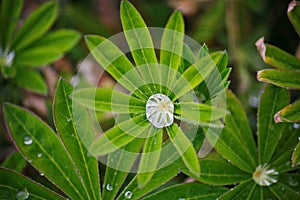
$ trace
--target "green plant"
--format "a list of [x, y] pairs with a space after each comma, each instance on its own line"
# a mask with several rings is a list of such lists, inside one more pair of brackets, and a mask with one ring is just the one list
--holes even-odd
[[[23, 0], [4, 0], [1, 2], [0, 25], [1, 29], [0, 36], [0, 63], [1, 73], [0, 77], [2, 90], [4, 90], [7, 85], [16, 85], [19, 87], [24, 88], [32, 92], [44, 95], [47, 95], [47, 86], [43, 78], [36, 68], [52, 62], [62, 57], [64, 53], [73, 47], [77, 43], [80, 38], [80, 34], [76, 31], [69, 29], [64, 29], [48, 32], [48, 31], [53, 24], [57, 16], [57, 4], [53, 1], [46, 3], [31, 13], [31, 15], [26, 18], [20, 27], [17, 26], [23, 6]], [[6, 100], [10, 100], [9, 94], [5, 94]]]
[[[230, 71], [227, 67], [227, 56], [225, 52], [217, 52], [209, 54], [206, 46], [201, 47], [195, 61], [193, 51], [184, 42], [184, 28], [183, 19], [179, 11], [174, 12], [167, 24], [162, 37], [159, 69], [151, 37], [145, 23], [136, 9], [127, 1], [122, 1], [121, 6], [121, 16], [126, 38], [130, 47], [136, 67], [132, 65], [128, 58], [110, 41], [98, 36], [86, 36], [86, 42], [96, 60], [120, 83], [132, 93], [130, 95], [105, 88], [88, 88], [76, 90], [67, 83], [61, 79], [58, 83], [53, 104], [53, 115], [58, 137], [53, 130], [36, 116], [23, 108], [10, 104], [4, 104], [4, 113], [7, 127], [18, 149], [28, 162], [38, 170], [40, 174], [55, 184], [69, 199], [104, 199], [139, 199], [144, 196], [148, 199], [159, 199], [165, 197], [178, 198], [214, 199], [226, 192], [226, 188], [209, 186], [199, 183], [185, 183], [163, 189], [158, 187], [175, 177], [185, 165], [193, 175], [199, 176], [200, 170], [196, 152], [200, 149], [204, 139], [203, 131], [198, 126], [207, 126], [222, 127], [221, 119], [225, 117], [226, 111], [222, 108], [215, 107], [221, 102], [218, 96], [228, 85], [227, 79]], [[1, 173], [8, 177], [0, 183], [7, 192], [2, 194], [3, 199], [14, 195], [18, 198], [37, 197], [41, 191], [60, 199], [59, 195], [46, 189], [15, 172], [1, 167]], [[89, 113], [92, 109], [117, 112], [121, 113], [116, 120], [116, 125], [104, 133], [102, 137], [95, 139], [92, 117]], [[109, 154], [103, 185], [102, 195], [100, 195], [100, 181], [98, 171], [98, 163], [95, 155]], [[129, 174], [130, 170], [142, 148], [144, 144], [138, 170], [130, 182], [126, 178]], [[149, 100], [162, 115], [152, 119], [149, 115]], [[177, 124], [174, 117], [187, 127], [189, 122], [195, 124], [184, 132]], [[20, 185], [13, 185], [7, 179], [20, 178]], [[157, 188], [161, 190], [153, 194], [146, 194]], [[163, 147], [168, 147], [167, 152], [162, 151]], [[127, 152], [136, 153], [128, 156]], [[195, 88], [196, 95], [191, 92]], [[214, 86], [212, 91], [209, 86]], [[18, 167], [22, 167], [22, 162]], [[116, 164], [111, 167], [111, 163]]]
[[[185, 173], [204, 183], [221, 186], [228, 185], [234, 185], [232, 189], [221, 196], [219, 199], [280, 199], [284, 200], [289, 199], [296, 199], [300, 198], [299, 191], [300, 175], [292, 172], [300, 167], [292, 167], [291, 157], [298, 138], [300, 135], [298, 128], [293, 128], [292, 124], [280, 123], [274, 123], [273, 116], [276, 111], [289, 103], [289, 92], [285, 89], [271, 85], [267, 85], [264, 90], [261, 96], [257, 119], [257, 149], [248, 120], [242, 106], [236, 97], [230, 92], [227, 93], [227, 107], [231, 114], [225, 117], [225, 127], [216, 144], [215, 149], [219, 154], [214, 153], [203, 159], [198, 160], [202, 168], [201, 177], [196, 177], [187, 171]], [[205, 134], [209, 141], [216, 139], [216, 134], [212, 131]]]
[[[278, 86], [290, 89], [300, 90], [300, 60], [296, 57], [286, 52], [275, 46], [268, 44], [264, 44], [264, 38], [260, 38], [256, 43], [257, 48], [262, 58], [267, 64], [271, 65], [277, 69], [267, 69], [259, 71], [257, 75], [257, 79], [264, 82], [271, 83]], [[300, 101], [296, 101], [289, 105], [282, 108], [274, 115], [274, 119], [276, 122], [300, 122]], [[300, 35], [300, 6], [298, 1], [292, 1], [289, 5], [288, 10], [288, 14], [289, 18], [295, 29], [299, 37]], [[300, 141], [295, 150], [293, 157], [293, 164], [295, 165], [300, 164]], [[294, 126], [299, 126], [295, 123]]]

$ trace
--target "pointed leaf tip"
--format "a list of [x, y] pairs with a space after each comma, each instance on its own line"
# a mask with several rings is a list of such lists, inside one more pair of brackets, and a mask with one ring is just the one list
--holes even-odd
[[298, 2], [294, 0], [290, 2], [288, 6], [287, 13], [291, 12], [294, 8], [295, 6], [299, 5], [299, 2]]
[[261, 38], [257, 40], [255, 44], [260, 55], [265, 62], [265, 57], [266, 59], [265, 55], [266, 51], [266, 47], [264, 41], [264, 37], [261, 37]]
[[280, 113], [278, 112], [274, 115], [274, 119], [275, 123], [283, 122], [282, 121], [282, 120], [280, 116]]

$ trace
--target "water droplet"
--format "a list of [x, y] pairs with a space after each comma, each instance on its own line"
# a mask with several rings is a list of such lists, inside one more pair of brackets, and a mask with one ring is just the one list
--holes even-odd
[[38, 152], [37, 157], [41, 158], [39, 157], [42, 157], [42, 153], [39, 153]]
[[106, 186], [106, 190], [110, 191], [114, 190], [113, 189], [112, 185], [108, 184]]
[[152, 94], [154, 95], [150, 96], [146, 104], [146, 116], [149, 122], [157, 128], [161, 128], [166, 127], [172, 124], [174, 120], [173, 114], [174, 110], [174, 106], [172, 102], [166, 95], [160, 94]]
[[124, 195], [126, 199], [131, 199], [133, 195], [131, 191], [126, 191]]
[[24, 200], [28, 199], [29, 195], [28, 191], [26, 190], [28, 189], [23, 189], [25, 190], [21, 190], [17, 192], [16, 197], [17, 200]]
[[291, 177], [289, 177], [288, 182], [289, 185], [293, 187], [295, 187], [299, 185], [299, 182]]
[[29, 145], [31, 145], [33, 142], [32, 138], [30, 136], [26, 135], [23, 140], [24, 142], [24, 144]]
[[185, 198], [180, 198], [177, 200], [185, 200]]
[[293, 126], [293, 128], [298, 129], [300, 126], [298, 123], [294, 123]]
[[40, 176], [44, 176], [44, 172], [43, 174], [41, 171]]
[[284, 191], [286, 189], [283, 187], [281, 187], [281, 190]]
[[67, 118], [67, 122], [70, 122], [71, 120], [71, 118]]

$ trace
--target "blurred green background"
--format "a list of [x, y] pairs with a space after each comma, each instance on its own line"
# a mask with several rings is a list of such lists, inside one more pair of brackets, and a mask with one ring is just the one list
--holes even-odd
[[[256, 110], [260, 93], [264, 84], [256, 81], [256, 71], [267, 67], [262, 61], [256, 50], [255, 43], [260, 37], [264, 36], [267, 43], [273, 44], [292, 54], [299, 55], [300, 51], [298, 47], [299, 38], [291, 25], [287, 16], [287, 8], [290, 1], [286, 0], [174, 0], [131, 0], [145, 19], [148, 26], [155, 27], [164, 27], [169, 16], [176, 9], [181, 10], [185, 18], [187, 35], [193, 38], [201, 44], [205, 43], [211, 51], [220, 50], [226, 50], [229, 54], [229, 65], [232, 69], [230, 89], [240, 98], [248, 114], [253, 130], [256, 125]], [[95, 34], [109, 37], [122, 31], [119, 15], [119, 0], [59, 0], [59, 16], [52, 29], [65, 28], [71, 28], [79, 31], [83, 34]], [[58, 77], [62, 76], [69, 81], [76, 72], [76, 67], [89, 53], [82, 40], [70, 52], [57, 62], [44, 68], [42, 72], [49, 86], [49, 96], [38, 96], [25, 91], [17, 91], [12, 84], [0, 77], [0, 91], [1, 101], [8, 101], [20, 104], [31, 109], [51, 124], [51, 107], [55, 84]], [[1, 116], [0, 135], [0, 163], [14, 148], [7, 134]], [[26, 0], [22, 14], [22, 18], [26, 18], [32, 11], [46, 1], [38, 0]], [[100, 84], [105, 85], [110, 85], [114, 84], [113, 80], [107, 75]], [[292, 95], [296, 97], [299, 93], [292, 91]]]

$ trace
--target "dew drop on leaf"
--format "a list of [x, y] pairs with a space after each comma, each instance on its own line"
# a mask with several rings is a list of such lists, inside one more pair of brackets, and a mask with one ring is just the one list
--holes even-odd
[[185, 200], [185, 198], [180, 198], [177, 200]]
[[42, 157], [42, 153], [38, 153], [37, 156], [38, 158]]
[[32, 138], [30, 136], [26, 135], [26, 137], [25, 135], [23, 140], [25, 145], [31, 145], [33, 142]]
[[28, 191], [25, 189], [23, 190], [21, 190], [17, 192], [16, 197], [17, 200], [24, 200], [28, 199], [29, 195]]
[[289, 177], [288, 182], [289, 185], [293, 187], [295, 187], [299, 185], [299, 182], [291, 177]]
[[293, 126], [293, 128], [298, 129], [300, 126], [298, 123], [294, 123]]
[[40, 176], [44, 176], [44, 173], [40, 173]]
[[71, 118], [67, 118], [67, 121], [70, 122], [71, 120]]
[[108, 184], [106, 186], [106, 190], [110, 191], [114, 190], [113, 189], [112, 185]]
[[124, 195], [126, 199], [131, 199], [133, 195], [131, 191], [126, 191]]

